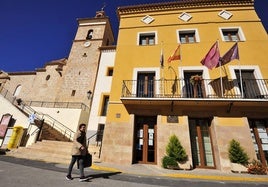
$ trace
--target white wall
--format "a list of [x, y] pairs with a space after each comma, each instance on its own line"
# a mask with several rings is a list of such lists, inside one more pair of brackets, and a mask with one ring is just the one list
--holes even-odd
[[99, 112], [101, 111], [102, 104], [101, 106], [102, 99], [102, 94], [109, 94], [111, 89], [112, 77], [113, 76], [107, 76], [107, 71], [109, 67], [114, 67], [115, 54], [116, 54], [115, 50], [103, 50], [101, 54], [99, 69], [98, 76], [97, 76], [95, 89], [93, 94], [91, 111], [90, 114], [88, 129], [89, 133], [92, 134], [97, 131], [98, 125], [99, 124], [105, 124], [106, 120], [106, 116], [99, 116]]
[[[82, 110], [80, 109], [61, 108], [54, 108], [36, 107], [31, 107], [40, 114], [46, 114], [50, 116], [58, 121], [75, 132], [76, 132], [77, 128], [79, 123], [86, 123], [87, 125], [87, 121], [82, 121], [86, 119], [82, 119], [81, 121], [81, 116]], [[46, 118], [45, 119], [46, 121]]]
[[[15, 126], [21, 126], [25, 129], [28, 128], [29, 124], [28, 117], [19, 110], [7, 100], [1, 95], [0, 96], [0, 118], [2, 118], [2, 114], [3, 115], [8, 113], [12, 115], [12, 117], [15, 121], [14, 127]], [[28, 133], [32, 136], [29, 137], [27, 144], [28, 145], [32, 144], [35, 141], [37, 133], [32, 134], [37, 128], [36, 126], [32, 126], [31, 131]], [[0, 146], [1, 144], [4, 148], [6, 145], [2, 145], [3, 141], [3, 139], [0, 139]], [[5, 139], [5, 144], [8, 144], [9, 140], [10, 139]]]
[[28, 121], [28, 117], [25, 115], [1, 95], [0, 96], [0, 119], [2, 116], [3, 115], [8, 113], [11, 114], [14, 119], [16, 120], [15, 125], [16, 126], [21, 126], [25, 128], [27, 128], [29, 123]]

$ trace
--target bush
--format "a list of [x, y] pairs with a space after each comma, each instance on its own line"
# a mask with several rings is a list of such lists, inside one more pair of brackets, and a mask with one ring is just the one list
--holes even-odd
[[162, 166], [163, 168], [174, 167], [178, 167], [178, 164], [175, 158], [174, 157], [164, 156], [162, 160]]
[[253, 174], [261, 175], [265, 175], [267, 174], [267, 170], [268, 168], [262, 165], [262, 163], [256, 160], [253, 160], [252, 162], [248, 164], [248, 173]]
[[232, 163], [236, 163], [244, 165], [248, 164], [248, 162], [249, 158], [247, 154], [241, 146], [239, 142], [233, 139], [230, 142], [230, 143], [228, 151], [229, 158]]
[[187, 155], [185, 150], [182, 146], [179, 140], [176, 135], [172, 135], [169, 140], [169, 142], [166, 148], [166, 154], [170, 157], [175, 158], [176, 161], [181, 162], [186, 161], [187, 159]]

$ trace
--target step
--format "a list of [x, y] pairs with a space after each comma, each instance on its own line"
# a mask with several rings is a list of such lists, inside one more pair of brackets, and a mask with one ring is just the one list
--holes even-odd
[[[36, 160], [41, 160], [41, 161], [57, 163], [69, 164], [71, 157], [72, 142], [65, 142], [57, 141], [43, 140], [43, 141], [35, 143], [30, 146], [26, 147], [20, 147], [17, 149], [13, 149], [6, 154], [9, 156], [13, 156], [13, 157], [29, 159]], [[90, 145], [89, 147], [89, 151], [92, 155], [93, 162], [100, 162], [100, 159], [98, 158], [99, 154], [99, 146]]]

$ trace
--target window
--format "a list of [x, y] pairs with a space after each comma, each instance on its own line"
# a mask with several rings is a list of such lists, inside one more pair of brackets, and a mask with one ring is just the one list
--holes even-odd
[[156, 43], [156, 33], [152, 32], [154, 33], [140, 33], [139, 36], [139, 45], [155, 45]]
[[205, 90], [203, 85], [202, 87], [202, 81], [197, 81], [194, 83], [191, 82], [192, 77], [197, 76], [203, 77], [202, 74], [204, 73], [200, 70], [198, 71], [185, 71], [184, 73], [184, 77], [185, 85], [183, 89], [183, 96], [189, 98], [201, 98], [205, 97]]
[[107, 114], [108, 105], [109, 101], [109, 96], [104, 96], [103, 99], [103, 103], [102, 107], [101, 116], [106, 116]]
[[103, 134], [105, 125], [103, 124], [98, 124], [98, 127], [96, 139], [97, 142], [101, 142], [103, 138]]
[[[268, 92], [266, 84], [265, 85], [264, 80], [260, 68], [257, 66], [247, 66], [229, 65], [230, 72], [231, 76], [231, 79], [236, 80], [237, 80], [235, 86], [236, 93], [242, 97], [243, 98], [253, 99], [260, 98], [266, 98]], [[241, 78], [240, 76], [241, 73]]]
[[75, 96], [76, 90], [72, 90], [71, 96]]
[[139, 97], [154, 97], [155, 81], [155, 73], [148, 73], [140, 72], [139, 74], [138, 72], [137, 91], [136, 96]]
[[47, 75], [46, 78], [47, 82], [50, 78], [50, 75]]
[[18, 97], [21, 91], [22, 87], [21, 85], [18, 85], [15, 90], [14, 94], [12, 94], [16, 97]]
[[87, 39], [88, 40], [92, 39], [93, 31], [94, 30], [90, 29], [87, 34], [86, 40]]
[[152, 17], [148, 15], [141, 19], [142, 22], [146, 24], [149, 24], [154, 21], [154, 17], [153, 19]]
[[244, 36], [241, 28], [222, 28], [220, 29], [221, 33], [222, 39], [224, 41], [245, 41], [245, 37]]
[[184, 21], [187, 22], [193, 17], [191, 15], [185, 12], [184, 12], [179, 16], [179, 20], [180, 19]]
[[225, 10], [222, 10], [218, 15], [224, 19], [228, 20], [229, 19], [232, 17], [232, 14], [229, 12]]
[[113, 76], [113, 68], [111, 67], [109, 67], [107, 71], [107, 76]]
[[197, 30], [193, 29], [195, 30], [178, 30], [178, 33], [179, 43], [195, 43], [200, 41], [199, 38]]

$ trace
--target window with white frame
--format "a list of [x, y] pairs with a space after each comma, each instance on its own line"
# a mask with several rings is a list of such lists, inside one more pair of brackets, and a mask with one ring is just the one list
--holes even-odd
[[200, 41], [199, 38], [198, 32], [197, 29], [188, 29], [186, 30], [179, 30], [177, 31], [179, 43], [195, 43]]
[[247, 66], [231, 65], [227, 67], [230, 69], [230, 75], [233, 80], [237, 80], [237, 84], [235, 85], [236, 93], [241, 95], [241, 97], [246, 98], [252, 99], [261, 98], [267, 98], [268, 96], [267, 97], [268, 90], [264, 82], [259, 66]]
[[223, 41], [245, 41], [245, 38], [241, 28], [239, 27], [235, 27], [231, 28], [220, 28], [220, 33]]
[[141, 46], [148, 45], [155, 45], [157, 43], [156, 40], [156, 32], [150, 32], [146, 33], [138, 33], [138, 45], [143, 45]]

